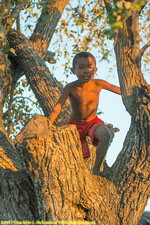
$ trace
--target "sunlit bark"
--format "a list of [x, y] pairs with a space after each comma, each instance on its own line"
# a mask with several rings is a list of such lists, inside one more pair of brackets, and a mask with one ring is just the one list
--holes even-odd
[[[137, 42], [138, 36], [132, 34], [138, 30], [135, 30], [131, 23], [132, 19], [130, 17], [124, 25], [123, 28], [119, 30], [115, 44], [115, 50], [117, 63], [118, 73], [119, 78], [122, 92], [123, 101], [127, 110], [131, 116], [131, 125], [124, 143], [123, 149], [122, 150], [113, 166], [113, 172], [117, 178], [116, 180], [114, 177], [115, 183], [118, 187], [118, 193], [122, 195], [118, 214], [119, 213], [120, 220], [122, 224], [131, 224], [136, 224], [147, 203], [150, 193], [150, 181], [149, 183], [150, 165], [149, 161], [150, 159], [150, 126], [149, 122], [150, 118], [150, 103], [149, 98], [150, 90], [149, 86], [144, 79], [139, 66], [139, 56], [135, 54], [135, 49], [137, 46]], [[134, 23], [135, 26], [135, 20]]]
[[[21, 34], [18, 33], [14, 30], [10, 30], [8, 33], [7, 37], [9, 42], [10, 47], [14, 49], [16, 53], [15, 60], [16, 61], [18, 65], [20, 65], [26, 75], [26, 76], [33, 91], [45, 115], [48, 116], [52, 108], [53, 108], [57, 101], [59, 97], [62, 90], [62, 84], [55, 79], [51, 74], [46, 65], [44, 61], [33, 47], [32, 42], [31, 42]], [[70, 113], [70, 104], [67, 100], [66, 104], [63, 109], [55, 124], [64, 124], [67, 122], [69, 113]], [[62, 114], [64, 119], [60, 121], [60, 117], [62, 116]]]

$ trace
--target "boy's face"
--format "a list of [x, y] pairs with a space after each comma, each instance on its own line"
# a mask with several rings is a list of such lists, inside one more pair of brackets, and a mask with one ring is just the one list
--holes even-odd
[[79, 78], [77, 79], [83, 83], [86, 83], [93, 79], [94, 76], [97, 71], [97, 70], [94, 59], [93, 58], [89, 56], [88, 58], [80, 57], [77, 59], [75, 67], [74, 67], [70, 70]]

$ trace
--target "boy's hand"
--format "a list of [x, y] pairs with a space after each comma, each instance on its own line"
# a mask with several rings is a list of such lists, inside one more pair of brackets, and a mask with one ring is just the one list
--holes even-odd
[[48, 118], [49, 118], [49, 120], [53, 123], [59, 114], [62, 108], [62, 107], [64, 104], [70, 93], [70, 89], [69, 85], [65, 85], [67, 86], [63, 89], [63, 92], [59, 99], [57, 103], [54, 107]]

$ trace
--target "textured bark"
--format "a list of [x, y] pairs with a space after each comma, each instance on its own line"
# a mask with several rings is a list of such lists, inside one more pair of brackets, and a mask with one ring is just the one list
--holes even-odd
[[121, 196], [121, 199], [118, 213], [120, 218], [121, 224], [137, 224], [138, 221], [147, 203], [147, 201], [150, 195], [150, 181], [149, 183], [150, 166], [149, 162], [150, 158], [150, 90], [149, 86], [144, 79], [139, 66], [139, 56], [135, 55], [133, 58], [133, 53], [134, 49], [137, 45], [137, 38], [134, 34], [135, 29], [130, 29], [132, 26], [132, 18], [129, 18], [122, 28], [119, 31], [116, 39], [115, 48], [118, 72], [122, 93], [123, 101], [127, 110], [131, 116], [131, 125], [126, 138], [124, 142], [124, 146], [115, 163], [112, 168], [117, 179], [111, 177], [115, 182], [115, 184], [118, 188], [118, 192]]
[[78, 134], [75, 126], [65, 126], [61, 128], [57, 128], [49, 123], [48, 119], [42, 116], [35, 116], [17, 136], [16, 139], [16, 146], [18, 150], [22, 149], [21, 154], [25, 161], [28, 170], [31, 176], [33, 182], [36, 187], [36, 193], [38, 201], [38, 207], [41, 219], [44, 220], [67, 220], [65, 221], [81, 220], [83, 223], [88, 220], [96, 223], [97, 224], [118, 224], [117, 207], [119, 198], [114, 185], [105, 178], [91, 175], [87, 168], [83, 159], [81, 147]]
[[1, 191], [0, 200], [0, 217], [1, 221], [8, 221], [8, 225], [10, 220], [11, 221], [35, 221], [39, 219], [37, 207], [37, 201], [35, 195], [35, 193], [32, 182], [29, 178], [26, 171], [24, 170], [13, 171], [12, 169], [1, 169], [0, 176], [0, 187]]
[[145, 146], [144, 139], [141, 134], [139, 138], [139, 134], [135, 122], [132, 122], [126, 138], [124, 144], [123, 148], [116, 161], [112, 168], [113, 170], [114, 178], [113, 175], [110, 179], [114, 181], [116, 188], [117, 186], [118, 193], [121, 197], [118, 213], [120, 218], [121, 224], [137, 224], [138, 221], [147, 203], [150, 193], [150, 187], [149, 176], [150, 172], [149, 157], [149, 146]]
[[[48, 0], [44, 3], [42, 12], [39, 18], [33, 33], [30, 39], [32, 43], [35, 50], [37, 50], [42, 59], [43, 59], [51, 63], [55, 63], [56, 61], [52, 55], [47, 50], [49, 46], [51, 40], [56, 27], [60, 19], [64, 9], [68, 2], [68, 0], [58, 0], [54, 1], [52, 0]], [[12, 60], [12, 52], [11, 55], [11, 74], [12, 72], [11, 76], [6, 69], [5, 80], [6, 85], [3, 85], [6, 89], [3, 94], [3, 103], [4, 101], [6, 96], [7, 96], [11, 89], [11, 85], [14, 85], [19, 78], [23, 75], [24, 75], [23, 71], [24, 71], [14, 56]], [[5, 29], [6, 34], [7, 32], [7, 25], [8, 23], [10, 27], [13, 27], [13, 22], [17, 19], [19, 14], [22, 9], [27, 3], [27, 0], [23, 1], [16, 2], [15, 7], [12, 7], [11, 3], [9, 0], [7, 3], [4, 1], [0, 10], [8, 9], [8, 11], [5, 15], [3, 21], [3, 22]], [[42, 19], [46, 16], [47, 17], [47, 21], [46, 21]], [[59, 82], [55, 81], [59, 87]], [[5, 67], [7, 64], [7, 62], [5, 62]], [[2, 29], [4, 28], [0, 26], [1, 30]], [[14, 47], [13, 45], [12, 48]]]
[[38, 213], [37, 206], [37, 202], [32, 182], [28, 175], [23, 162], [14, 147], [11, 143], [8, 137], [2, 121], [0, 119], [0, 194], [0, 217], [1, 221], [24, 220], [29, 220], [34, 221], [39, 218]]
[[[21, 34], [18, 33], [14, 30], [10, 30], [8, 33], [7, 37], [11, 48], [15, 49], [16, 54], [15, 61], [23, 68], [24, 72], [33, 91], [45, 115], [48, 116], [51, 110], [57, 102], [63, 87], [61, 83], [56, 80], [51, 74], [46, 65], [44, 61], [33, 47], [32, 43], [26, 38]], [[55, 124], [59, 125], [61, 124], [65, 124], [68, 120], [68, 116], [70, 112], [70, 103], [71, 102], [67, 101], [60, 115], [56, 121]], [[60, 119], [63, 115], [63, 121], [61, 120], [60, 122]]]

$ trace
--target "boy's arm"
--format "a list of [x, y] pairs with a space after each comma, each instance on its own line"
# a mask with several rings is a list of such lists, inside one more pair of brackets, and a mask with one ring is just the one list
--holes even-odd
[[58, 101], [56, 105], [55, 105], [48, 118], [49, 118], [49, 120], [53, 123], [59, 114], [62, 108], [62, 107], [64, 104], [70, 93], [70, 90], [69, 85], [66, 85], [64, 89], [63, 88], [63, 92]]
[[113, 85], [106, 81], [102, 80], [101, 81], [101, 85], [102, 89], [105, 89], [111, 91], [120, 95], [121, 95], [121, 92], [120, 87], [119, 87], [115, 85]]

